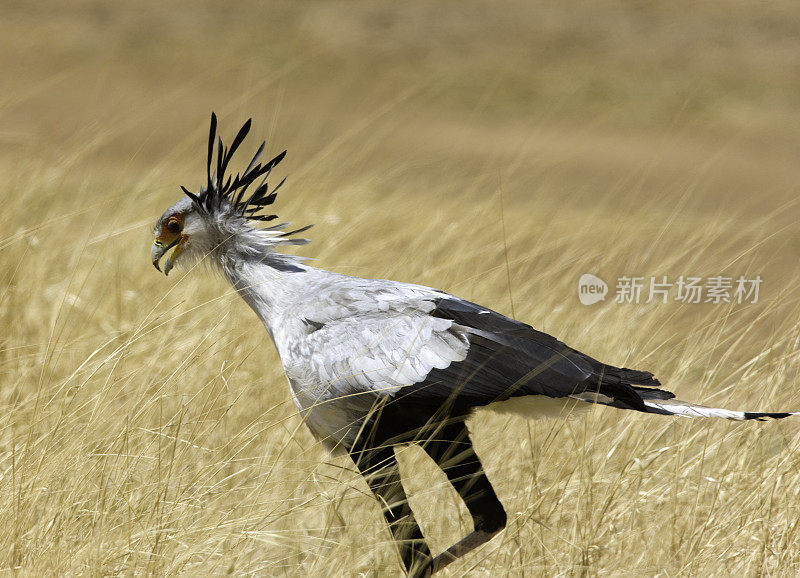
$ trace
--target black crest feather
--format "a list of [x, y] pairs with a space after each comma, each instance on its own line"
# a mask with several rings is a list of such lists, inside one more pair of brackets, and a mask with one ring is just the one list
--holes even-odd
[[[258, 221], [267, 221], [277, 218], [277, 215], [260, 213], [275, 201], [277, 189], [284, 183], [285, 179], [270, 191], [267, 180], [272, 170], [287, 155], [285, 150], [263, 165], [259, 161], [267, 143], [263, 141], [243, 173], [236, 173], [234, 177], [226, 174], [231, 159], [250, 131], [252, 119], [248, 119], [239, 130], [229, 147], [225, 146], [220, 136], [217, 135], [217, 116], [212, 112], [208, 142], [207, 165], [207, 184], [197, 193], [192, 193], [186, 187], [181, 187], [184, 193], [191, 198], [200, 209], [209, 212], [219, 207], [222, 200], [226, 201], [243, 217]], [[249, 195], [245, 194], [251, 185], [261, 179]], [[214, 159], [216, 147], [216, 161]]]

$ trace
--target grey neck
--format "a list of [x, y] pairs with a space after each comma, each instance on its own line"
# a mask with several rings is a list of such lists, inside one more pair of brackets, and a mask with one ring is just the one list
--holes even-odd
[[287, 298], [301, 280], [296, 277], [305, 275], [309, 268], [300, 258], [275, 252], [265, 247], [256, 255], [252, 250], [242, 251], [239, 244], [231, 243], [220, 250], [217, 260], [223, 274], [237, 292], [254, 311], [272, 336], [274, 322]]

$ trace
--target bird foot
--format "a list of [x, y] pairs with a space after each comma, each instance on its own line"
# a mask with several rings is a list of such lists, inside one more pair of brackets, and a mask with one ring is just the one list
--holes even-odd
[[457, 559], [461, 557], [490, 540], [495, 535], [500, 531], [488, 532], [479, 530], [475, 530], [440, 554], [435, 557], [430, 566], [430, 573], [432, 574], [442, 569]]

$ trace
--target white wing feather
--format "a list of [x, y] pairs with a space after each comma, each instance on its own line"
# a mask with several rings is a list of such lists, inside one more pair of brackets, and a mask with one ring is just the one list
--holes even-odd
[[[451, 321], [427, 315], [433, 308], [431, 300], [441, 294], [435, 291], [397, 284], [393, 286], [347, 288], [344, 292], [333, 287], [318, 293], [312, 307], [305, 307], [303, 315], [312, 322], [310, 331], [297, 331], [297, 327], [275, 336], [285, 371], [291, 386], [294, 399], [311, 430], [319, 437], [329, 442], [350, 442], [377, 401], [393, 395], [403, 387], [423, 381], [433, 368], [444, 369], [452, 363], [465, 359], [469, 345], [467, 339]], [[288, 312], [286, 323], [304, 317]]]

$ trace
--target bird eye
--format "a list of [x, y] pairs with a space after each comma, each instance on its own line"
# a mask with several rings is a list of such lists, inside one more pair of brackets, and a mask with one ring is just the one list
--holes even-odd
[[175, 219], [170, 219], [169, 221], [168, 219], [166, 226], [169, 231], [173, 233], [179, 233], [181, 229], [179, 222]]

